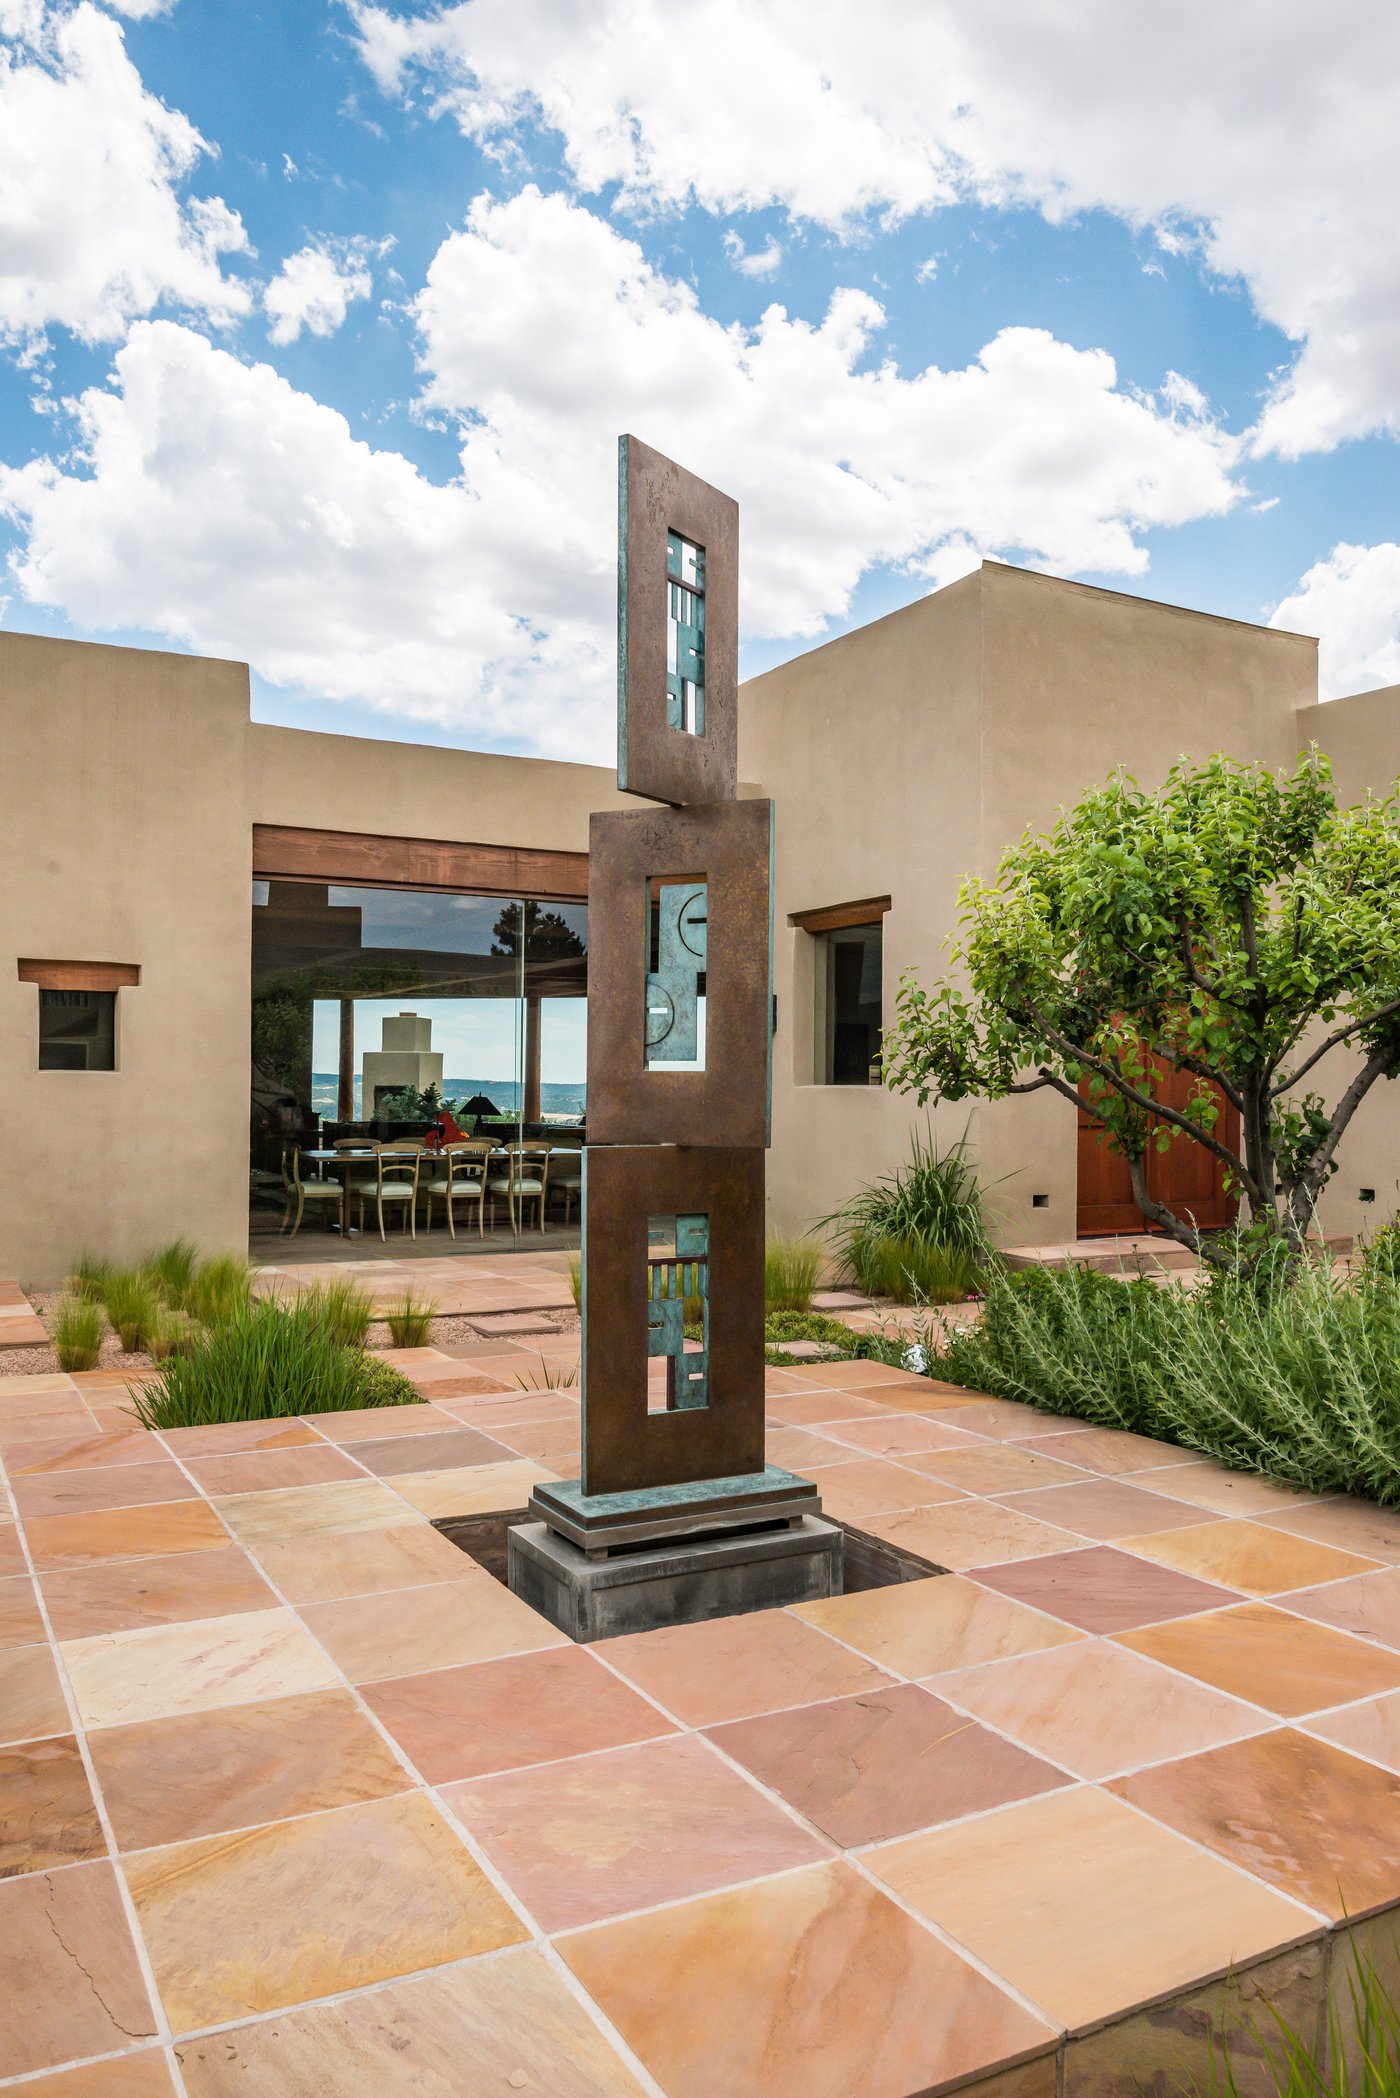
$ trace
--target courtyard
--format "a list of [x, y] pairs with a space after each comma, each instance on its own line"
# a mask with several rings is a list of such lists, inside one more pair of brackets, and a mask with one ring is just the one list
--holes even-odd
[[1235, 2032], [1242, 2089], [1260, 2069], [1247, 2020], [1264, 2002], [1308, 2028], [1366, 1955], [1393, 1981], [1400, 1956], [1400, 1515], [1355, 1500], [1298, 1493], [1183, 1452], [857, 1360], [767, 1372], [768, 1450], [818, 1483], [826, 1513], [946, 1571], [809, 1604], [575, 1647], [433, 1524], [522, 1511], [533, 1485], [580, 1463], [579, 1398], [563, 1382], [578, 1342], [538, 1337], [397, 1353], [420, 1403], [379, 1411], [149, 1433], [134, 1423], [126, 1380], [109, 1372], [0, 1379], [0, 1432], [10, 1517], [4, 1528], [0, 2077], [55, 2098], [393, 2093], [538, 2090], [554, 2097], [899, 2097], [963, 2087], [1030, 2098], [1203, 2089], [1209, 2032]]

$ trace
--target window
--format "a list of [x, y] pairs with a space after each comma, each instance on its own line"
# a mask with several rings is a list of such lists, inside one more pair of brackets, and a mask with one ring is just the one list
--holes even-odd
[[880, 1047], [882, 1016], [882, 922], [875, 922], [816, 933], [817, 971], [816, 1083], [841, 1085], [866, 1085], [880, 1082]]
[[115, 1069], [115, 991], [39, 988], [39, 1025], [38, 1068], [45, 1070], [111, 1071]]

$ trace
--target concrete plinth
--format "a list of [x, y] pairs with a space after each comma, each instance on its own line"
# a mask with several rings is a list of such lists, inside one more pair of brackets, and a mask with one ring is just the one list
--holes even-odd
[[602, 1638], [824, 1598], [841, 1592], [843, 1537], [839, 1527], [819, 1518], [807, 1517], [795, 1524], [747, 1533], [694, 1537], [604, 1557], [590, 1555], [540, 1522], [517, 1525], [509, 1534], [509, 1584], [512, 1591], [574, 1640], [584, 1644]]

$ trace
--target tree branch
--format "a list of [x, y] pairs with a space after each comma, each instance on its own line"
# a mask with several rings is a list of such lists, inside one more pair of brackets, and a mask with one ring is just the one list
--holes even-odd
[[[1256, 1205], [1261, 1199], [1257, 1183], [1245, 1162], [1186, 1117], [1131, 1085], [1112, 1065], [1075, 1045], [1062, 1035], [1034, 1005], [1028, 1002], [1026, 1010], [1045, 1037], [1070, 1062], [1088, 1065], [1106, 1080], [1124, 1099], [1160, 1120], [1178, 1128], [1213, 1154], [1238, 1178]], [[1092, 1115], [1092, 1105], [1083, 1102], [1074, 1094], [1076, 1101]]]
[[1394, 1045], [1374, 1052], [1342, 1097], [1332, 1117], [1328, 1136], [1313, 1155], [1302, 1178], [1302, 1184], [1308, 1189], [1315, 1204], [1326, 1177], [1327, 1171], [1342, 1136], [1366, 1094], [1377, 1080], [1400, 1063], [1400, 1046]]
[[1148, 1221], [1157, 1223], [1165, 1233], [1209, 1263], [1218, 1266], [1228, 1265], [1228, 1260], [1212, 1246], [1197, 1226], [1187, 1224], [1148, 1193], [1144, 1166], [1142, 1160], [1130, 1158], [1128, 1162], [1134, 1198]]
[[1338, 1046], [1352, 1035], [1377, 1022], [1400, 1013], [1400, 998], [1390, 1004], [1349, 1023], [1337, 1030], [1314, 1051], [1305, 1060], [1297, 1069], [1271, 1088], [1268, 1096], [1271, 1103], [1293, 1088], [1332, 1048]]

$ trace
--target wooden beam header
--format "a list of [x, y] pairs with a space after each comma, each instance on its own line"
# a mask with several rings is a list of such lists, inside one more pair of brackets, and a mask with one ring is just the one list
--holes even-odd
[[19, 981], [35, 983], [42, 989], [61, 991], [114, 991], [139, 985], [141, 978], [140, 965], [129, 964], [19, 958], [18, 964]]
[[587, 901], [588, 855], [583, 853], [266, 825], [253, 826], [253, 871], [255, 878], [323, 882], [333, 885], [432, 890], [557, 902]]
[[892, 908], [892, 897], [885, 895], [828, 907], [789, 914], [788, 924], [813, 934], [875, 924]]

